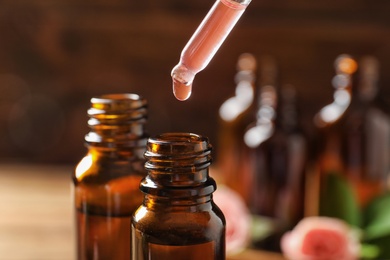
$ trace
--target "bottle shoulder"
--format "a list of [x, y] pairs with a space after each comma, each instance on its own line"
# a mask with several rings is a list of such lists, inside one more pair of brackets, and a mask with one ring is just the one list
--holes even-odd
[[339, 118], [339, 119], [324, 127], [319, 127], [320, 132], [334, 132], [336, 131], [340, 133], [347, 131], [361, 129], [362, 131], [374, 120], [380, 120], [385, 123], [390, 120], [390, 118], [380, 107], [376, 106], [374, 102], [361, 102], [357, 101], [352, 103], [346, 110]]
[[193, 207], [184, 207], [168, 206], [163, 209], [161, 208], [158, 210], [148, 208], [143, 205], [138, 208], [133, 215], [132, 224], [136, 230], [148, 236], [152, 236], [154, 239], [158, 240], [162, 239], [169, 243], [181, 243], [180, 241], [185, 237], [192, 237], [198, 240], [196, 243], [214, 240], [225, 230], [226, 221], [221, 211], [214, 203], [211, 203], [206, 211], [204, 207], [198, 207], [198, 211]]
[[75, 183], [83, 183], [87, 184], [89, 183], [93, 184], [100, 183], [105, 183], [110, 181], [116, 179], [129, 176], [140, 176], [144, 177], [146, 175], [146, 171], [144, 167], [145, 160], [131, 157], [132, 158], [123, 157], [111, 158], [113, 157], [95, 156], [89, 153], [81, 159], [74, 169], [72, 177]]

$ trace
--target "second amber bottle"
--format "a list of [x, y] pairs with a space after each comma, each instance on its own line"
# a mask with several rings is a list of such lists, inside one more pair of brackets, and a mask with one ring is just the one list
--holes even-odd
[[193, 260], [197, 259], [208, 260], [225, 260], [225, 219], [221, 211], [213, 201], [212, 194], [216, 189], [216, 183], [209, 175], [209, 166], [211, 162], [211, 146], [206, 138], [195, 134], [179, 133], [168, 133], [149, 139], [147, 146], [147, 150], [145, 154], [147, 161], [145, 165], [148, 174], [141, 183], [141, 190], [145, 195], [143, 203], [134, 214], [132, 221], [132, 260], [139, 260]]
[[147, 113], [147, 105], [146, 100], [135, 94], [113, 94], [91, 98], [91, 107], [88, 111], [90, 132], [85, 136], [86, 145], [89, 153], [78, 163], [73, 176], [74, 194], [74, 200], [76, 212], [77, 260], [130, 260], [130, 220], [133, 213], [142, 201], [142, 194], [139, 190], [139, 183], [146, 174], [144, 167], [144, 155], [147, 138], [144, 129]]

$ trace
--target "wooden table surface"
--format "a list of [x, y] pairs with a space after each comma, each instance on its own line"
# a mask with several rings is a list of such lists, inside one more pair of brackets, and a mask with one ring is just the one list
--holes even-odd
[[[75, 259], [74, 255], [73, 216], [72, 212], [70, 176], [73, 168], [69, 166], [61, 166], [10, 164], [0, 164], [0, 260], [71, 260]], [[247, 250], [239, 254], [228, 258], [230, 260], [282, 260], [281, 255], [251, 250]]]

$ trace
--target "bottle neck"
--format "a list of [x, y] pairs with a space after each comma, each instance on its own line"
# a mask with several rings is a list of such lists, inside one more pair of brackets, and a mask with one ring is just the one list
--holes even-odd
[[214, 180], [210, 178], [209, 180], [199, 186], [185, 187], [186, 186], [178, 187], [173, 186], [169, 187], [162, 187], [155, 183], [150, 180], [144, 181], [141, 184], [141, 191], [145, 193], [143, 205], [149, 208], [160, 209], [166, 207], [179, 207], [185, 210], [192, 210], [190, 209], [184, 209], [187, 207], [192, 208], [197, 210], [204, 207], [209, 207], [212, 200], [212, 193], [216, 190], [216, 185]]
[[141, 182], [140, 188], [144, 193], [162, 197], [173, 198], [187, 198], [192, 197], [196, 198], [198, 197], [207, 196], [213, 193], [216, 189], [216, 184], [214, 180], [209, 176], [208, 170], [209, 169], [193, 173], [187, 173], [165, 174], [160, 172], [156, 173], [149, 173], [147, 177]]
[[209, 177], [209, 166], [211, 163], [211, 147], [208, 143], [207, 139], [194, 134], [171, 133], [152, 138], [150, 138], [147, 145], [147, 150], [145, 154], [147, 161], [145, 165], [148, 174], [141, 183], [140, 188], [147, 196], [158, 197], [163, 201], [167, 199], [174, 200], [185, 200], [194, 202], [206, 199], [216, 190], [216, 184], [214, 180]]
[[278, 103], [278, 72], [277, 63], [275, 58], [271, 56], [263, 56], [260, 62], [260, 81], [259, 88], [257, 92], [257, 105], [256, 118], [257, 124], [269, 124], [274, 125], [275, 122]]
[[374, 101], [378, 93], [379, 69], [379, 61], [375, 57], [369, 56], [364, 56], [360, 62], [360, 68], [359, 81], [357, 95], [362, 102], [367, 103]]
[[289, 133], [300, 131], [299, 119], [297, 103], [297, 95], [295, 87], [291, 85], [286, 85], [281, 88], [277, 115], [280, 126], [284, 132]]
[[95, 160], [99, 160], [104, 158], [108, 158], [118, 160], [127, 160], [127, 161], [132, 158], [138, 158], [138, 159], [143, 161], [144, 163], [144, 159], [143, 155], [145, 151], [145, 149], [146, 139], [144, 145], [140, 145], [136, 147], [131, 145], [124, 147], [117, 147], [119, 146], [113, 147], [100, 146], [96, 143], [86, 143], [86, 147], [88, 148], [88, 154], [94, 158]]
[[340, 55], [335, 62], [336, 75], [332, 78], [332, 84], [335, 90], [333, 96], [333, 102], [329, 104], [324, 107], [316, 114], [314, 118], [314, 122], [317, 128], [321, 129], [329, 127], [333, 125], [340, 120], [344, 116], [351, 104], [352, 98], [352, 94], [353, 76], [357, 68], [357, 64], [355, 60], [348, 55]]
[[86, 144], [88, 148], [93, 149], [98, 153], [109, 153], [115, 151], [121, 150], [125, 153], [131, 150], [135, 153], [139, 150], [145, 150], [147, 139], [145, 128], [147, 113], [147, 105], [146, 100], [135, 94], [115, 94], [111, 95], [105, 95], [97, 97], [91, 99], [91, 107], [88, 111], [89, 118], [88, 123], [90, 131], [85, 137]]
[[163, 212], [186, 212], [190, 213], [202, 211], [208, 211], [213, 208], [211, 196], [206, 196], [201, 198], [189, 200], [190, 199], [182, 199], [182, 200], [163, 198], [151, 195], [148, 195], [144, 197], [143, 205], [146, 209], [150, 211]]

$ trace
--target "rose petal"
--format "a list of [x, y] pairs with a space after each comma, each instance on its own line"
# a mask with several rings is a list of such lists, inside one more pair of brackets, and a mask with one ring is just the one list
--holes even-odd
[[227, 254], [234, 253], [244, 248], [248, 245], [250, 236], [250, 216], [249, 211], [240, 195], [231, 189], [225, 186], [220, 185], [215, 193], [214, 192], [213, 198], [215, 202], [224, 214], [226, 221], [226, 248]]
[[286, 258], [293, 260], [349, 260], [358, 259], [360, 245], [356, 237], [349, 235], [351, 234], [351, 230], [347, 224], [339, 219], [324, 217], [309, 217], [302, 220], [292, 231], [287, 233], [282, 237], [281, 244], [282, 250]]

